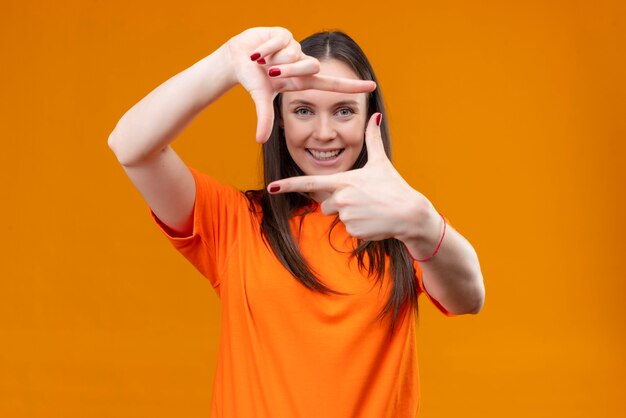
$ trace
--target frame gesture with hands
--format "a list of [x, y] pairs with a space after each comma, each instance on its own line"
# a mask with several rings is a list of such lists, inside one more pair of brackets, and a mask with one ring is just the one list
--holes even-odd
[[351, 236], [365, 240], [375, 241], [390, 238], [404, 239], [409, 236], [420, 235], [415, 230], [419, 225], [419, 214], [422, 208], [435, 210], [426, 197], [412, 188], [401, 176], [393, 166], [386, 154], [380, 132], [381, 113], [375, 113], [370, 118], [366, 128], [364, 145], [367, 149], [368, 161], [362, 168], [326, 175], [306, 175], [279, 180], [268, 185], [268, 191], [273, 194], [295, 192], [310, 193], [316, 200], [321, 201], [321, 211], [327, 215], [337, 213]]
[[365, 93], [373, 91], [376, 87], [376, 82], [369, 80], [359, 80], [319, 75], [320, 65], [319, 60], [302, 52], [299, 44], [287, 29], [280, 27], [260, 27], [249, 29], [230, 39], [228, 43], [228, 49], [231, 63], [238, 82], [249, 92], [255, 104], [257, 116], [256, 142], [265, 143], [270, 135], [274, 121], [273, 100], [279, 92], [296, 91], [312, 89], [345, 93]]

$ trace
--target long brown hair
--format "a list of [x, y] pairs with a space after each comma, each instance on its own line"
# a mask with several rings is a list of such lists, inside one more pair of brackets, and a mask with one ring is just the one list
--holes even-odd
[[[303, 217], [311, 210], [307, 207], [314, 201], [307, 195], [300, 193], [291, 193], [270, 195], [267, 191], [267, 186], [272, 182], [280, 179], [304, 175], [302, 171], [293, 160], [287, 148], [283, 129], [280, 127], [281, 113], [281, 94], [274, 99], [274, 110], [275, 118], [272, 132], [269, 139], [262, 147], [265, 189], [259, 190], [249, 190], [245, 192], [253, 211], [257, 203], [262, 211], [261, 233], [265, 241], [285, 268], [300, 282], [309, 289], [325, 294], [345, 294], [331, 289], [319, 280], [313, 268], [302, 255], [288, 221], [298, 212]], [[364, 257], [366, 253], [369, 261], [367, 269], [369, 275], [376, 274], [377, 282], [382, 283], [385, 270], [385, 256], [389, 257], [390, 265], [389, 269], [393, 282], [389, 299], [377, 318], [381, 320], [388, 314], [392, 315], [390, 331], [393, 332], [399, 316], [403, 319], [410, 308], [417, 310], [417, 292], [415, 272], [412, 261], [407, 253], [403, 243], [396, 239], [391, 238], [379, 241], [365, 241], [357, 238], [357, 247], [352, 252], [351, 257], [357, 257], [359, 269], [365, 269]], [[347, 35], [339, 31], [317, 33], [306, 38], [300, 44], [303, 52], [321, 61], [335, 59], [347, 64], [361, 79], [376, 81], [377, 89], [367, 95], [367, 121], [376, 111], [385, 114], [383, 98], [379, 84], [372, 67], [361, 48]], [[385, 151], [390, 161], [392, 156], [389, 129], [384, 116], [380, 128]], [[352, 169], [361, 168], [367, 161], [367, 150], [364, 145]], [[336, 215], [331, 230], [341, 220]], [[300, 218], [300, 229], [304, 218]]]

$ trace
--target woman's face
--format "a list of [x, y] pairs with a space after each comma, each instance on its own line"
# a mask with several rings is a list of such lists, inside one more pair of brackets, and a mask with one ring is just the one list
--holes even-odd
[[[365, 127], [367, 120], [366, 93], [350, 94], [316, 90], [304, 90], [283, 93], [281, 111], [287, 148], [292, 158], [301, 170], [307, 175], [329, 174], [346, 171], [352, 167], [363, 148]], [[320, 75], [355, 79], [359, 79], [358, 75], [344, 63], [334, 59], [320, 62], [321, 68]]]

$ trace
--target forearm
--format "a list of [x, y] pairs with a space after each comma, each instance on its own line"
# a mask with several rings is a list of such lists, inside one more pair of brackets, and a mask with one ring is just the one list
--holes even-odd
[[225, 43], [214, 52], [166, 81], [156, 88], [124, 114], [109, 137], [108, 143], [122, 165], [131, 165], [151, 157], [169, 145], [201, 111], [231, 88], [238, 83], [230, 64], [229, 52]]
[[[447, 225], [444, 238], [436, 255], [428, 261], [419, 263], [423, 276], [423, 282], [429, 294], [445, 307], [449, 311], [456, 314], [473, 313], [478, 313], [483, 305], [485, 292], [484, 285], [477, 254], [470, 243], [459, 233], [449, 225]], [[429, 257], [433, 252], [440, 241], [443, 231], [443, 219], [429, 202], [417, 206], [413, 223], [414, 228], [409, 228], [410, 233], [402, 239], [412, 256], [419, 260]]]

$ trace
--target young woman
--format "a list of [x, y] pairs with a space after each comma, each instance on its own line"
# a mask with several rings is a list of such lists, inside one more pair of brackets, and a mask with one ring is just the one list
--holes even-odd
[[[109, 137], [109, 145], [150, 208], [152, 216], [174, 246], [207, 277], [222, 301], [222, 322], [219, 357], [212, 401], [212, 417], [338, 417], [414, 417], [419, 406], [415, 337], [418, 295], [423, 293], [447, 316], [480, 312], [484, 298], [484, 287], [477, 256], [470, 243], [451, 227], [425, 196], [408, 185], [390, 163], [391, 146], [381, 91], [367, 58], [351, 38], [339, 32], [314, 34], [300, 43], [284, 28], [252, 28], [232, 38], [213, 53], [164, 83], [126, 112]], [[184, 164], [169, 144], [195, 116], [239, 82], [252, 94], [258, 117], [256, 140], [263, 144], [265, 189], [242, 193]]]

